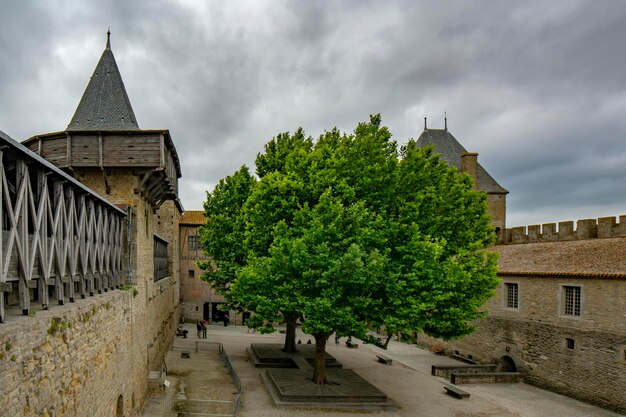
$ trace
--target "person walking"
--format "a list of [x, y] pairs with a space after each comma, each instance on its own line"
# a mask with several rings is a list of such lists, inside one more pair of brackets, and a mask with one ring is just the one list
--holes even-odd
[[202, 336], [203, 339], [206, 339], [207, 337], [207, 327], [206, 322], [204, 319], [201, 324]]
[[201, 336], [202, 325], [201, 322], [197, 322], [197, 326], [196, 324], [197, 330], [197, 338], [200, 338]]
[[227, 327], [228, 326], [229, 316], [228, 314], [224, 314], [223, 318], [224, 322], [224, 327]]

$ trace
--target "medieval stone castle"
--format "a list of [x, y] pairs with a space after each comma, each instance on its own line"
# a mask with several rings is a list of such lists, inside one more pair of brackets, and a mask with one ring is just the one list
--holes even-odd
[[[181, 169], [174, 142], [167, 129], [140, 130], [108, 41], [70, 124], [62, 131], [37, 135], [19, 144], [0, 131], [0, 217], [2, 224], [0, 243], [0, 384], [3, 388], [0, 417], [29, 416], [137, 416], [148, 389], [148, 373], [161, 370], [163, 359], [182, 316], [188, 320], [220, 320], [222, 299], [201, 280], [195, 261], [202, 256], [197, 228], [205, 221], [202, 212], [185, 212], [177, 196]], [[422, 146], [432, 145], [445, 161], [472, 176], [476, 187], [488, 194], [489, 208], [498, 237], [500, 287], [488, 305], [489, 316], [477, 324], [479, 331], [461, 340], [445, 342], [420, 336], [418, 341], [481, 362], [498, 363], [503, 370], [520, 370], [529, 383], [623, 412], [626, 406], [626, 216], [574, 222], [506, 229], [506, 191], [478, 162], [476, 153], [468, 153], [447, 129], [425, 129], [417, 142]], [[236, 325], [245, 317], [230, 316]]]

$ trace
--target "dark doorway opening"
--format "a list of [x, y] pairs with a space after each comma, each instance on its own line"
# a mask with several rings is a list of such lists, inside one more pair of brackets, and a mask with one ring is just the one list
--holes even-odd
[[210, 304], [209, 302], [205, 302], [203, 305], [203, 320], [209, 321], [210, 317]]
[[517, 372], [517, 369], [514, 361], [511, 357], [507, 356], [502, 356], [500, 359], [498, 369], [499, 372]]
[[225, 313], [225, 312], [219, 310], [218, 307], [225, 303], [212, 303], [212, 309], [211, 314], [212, 312], [212, 317], [211, 317], [213, 322], [218, 322], [223, 321]]

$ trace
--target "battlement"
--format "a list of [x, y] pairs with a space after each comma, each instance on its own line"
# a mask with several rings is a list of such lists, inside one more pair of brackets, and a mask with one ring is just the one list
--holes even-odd
[[566, 221], [555, 223], [548, 223], [540, 225], [532, 225], [504, 229], [504, 233], [499, 233], [498, 240], [499, 244], [513, 244], [537, 242], [566, 241], [599, 238], [626, 237], [626, 215], [620, 215], [618, 223], [615, 217], [604, 217], [596, 219], [584, 219], [576, 221], [576, 228], [574, 228], [574, 221]]

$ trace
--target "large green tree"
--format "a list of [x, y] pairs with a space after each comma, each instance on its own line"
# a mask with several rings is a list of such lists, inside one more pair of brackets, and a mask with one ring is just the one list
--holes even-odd
[[352, 134], [342, 134], [336, 129], [328, 131], [315, 142], [306, 138], [301, 130], [275, 137], [257, 158], [258, 181], [251, 187], [246, 201], [238, 210], [245, 220], [243, 244], [244, 260], [229, 278], [229, 298], [256, 311], [251, 325], [266, 331], [273, 331], [273, 324], [299, 320], [304, 331], [316, 337], [316, 352], [313, 380], [320, 385], [327, 382], [324, 364], [325, 344], [332, 332], [363, 337], [368, 325], [383, 325], [390, 331], [423, 331], [436, 337], [453, 338], [472, 332], [471, 320], [481, 316], [480, 309], [497, 284], [495, 256], [486, 251], [494, 236], [487, 213], [485, 195], [472, 189], [470, 178], [447, 166], [429, 149], [418, 149], [412, 141], [399, 150], [378, 116], [371, 116], [369, 123], [360, 123]]
[[210, 260], [199, 262], [199, 267], [205, 271], [201, 279], [210, 283], [214, 289], [224, 296], [231, 308], [237, 309], [241, 307], [240, 303], [230, 298], [230, 285], [235, 280], [237, 273], [246, 263], [249, 251], [245, 244], [246, 219], [244, 215], [243, 207], [255, 186], [256, 180], [249, 172], [247, 167], [243, 166], [232, 175], [220, 180], [212, 192], [207, 192], [207, 198], [204, 204], [204, 211], [207, 221], [200, 229], [200, 237], [204, 252], [210, 256]]

